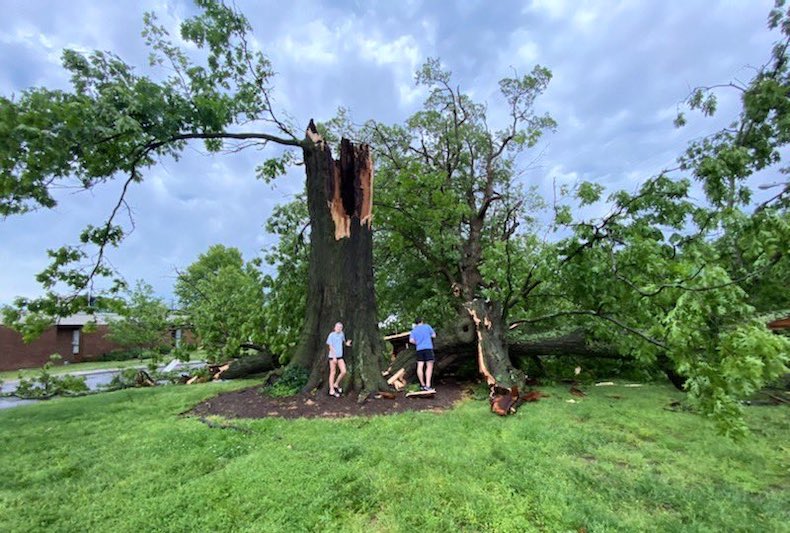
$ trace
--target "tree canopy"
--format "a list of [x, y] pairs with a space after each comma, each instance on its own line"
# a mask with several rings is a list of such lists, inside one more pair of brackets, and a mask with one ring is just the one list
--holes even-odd
[[179, 272], [175, 287], [180, 311], [213, 360], [237, 356], [243, 344], [266, 344], [265, 321], [263, 306], [264, 300], [262, 277], [259, 268], [260, 262], [256, 260], [245, 263], [239, 250], [214, 244], [183, 272]]
[[155, 296], [153, 288], [142, 280], [138, 280], [134, 287], [126, 291], [125, 298], [116, 300], [112, 308], [117, 312], [118, 318], [109, 319], [109, 330], [107, 336], [115, 343], [128, 350], [137, 350], [141, 349], [158, 357], [158, 350], [169, 345], [168, 330], [170, 323], [170, 311], [163, 301]]

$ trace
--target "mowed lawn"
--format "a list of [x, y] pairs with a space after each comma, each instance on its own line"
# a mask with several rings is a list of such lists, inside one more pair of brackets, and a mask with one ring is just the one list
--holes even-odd
[[753, 436], [739, 444], [717, 436], [710, 422], [693, 414], [663, 409], [680, 394], [660, 384], [637, 388], [591, 387], [589, 396], [572, 404], [566, 387], [543, 387], [550, 397], [522, 407], [516, 417], [500, 418], [489, 414], [486, 401], [467, 400], [449, 413], [412, 413], [376, 418], [225, 421], [249, 432], [215, 428], [178, 414], [219, 392], [253, 384], [245, 382], [124, 391], [49, 402], [0, 411], [0, 531], [580, 531], [787, 531], [790, 515], [788, 484], [790, 418], [786, 407], [752, 407], [747, 410]]

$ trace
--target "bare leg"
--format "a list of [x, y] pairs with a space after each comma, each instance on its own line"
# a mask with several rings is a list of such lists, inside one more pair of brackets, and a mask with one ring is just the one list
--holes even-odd
[[339, 368], [340, 372], [337, 378], [334, 382], [334, 388], [339, 388], [341, 382], [347, 373], [346, 365], [344, 359], [337, 359], [337, 365]]
[[427, 388], [432, 388], [431, 385], [432, 375], [433, 371], [434, 363], [433, 361], [428, 361], [426, 364], [426, 370], [425, 383]]
[[329, 395], [333, 394], [335, 391], [335, 377], [337, 365], [337, 360], [331, 357], [329, 361], [330, 366], [329, 377]]
[[420, 382], [421, 386], [425, 386], [425, 381], [423, 372], [424, 362], [418, 360], [417, 365], [417, 376]]

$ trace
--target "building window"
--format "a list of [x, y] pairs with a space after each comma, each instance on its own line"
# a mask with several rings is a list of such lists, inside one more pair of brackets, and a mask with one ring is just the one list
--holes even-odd
[[75, 355], [79, 354], [80, 348], [80, 329], [74, 329], [72, 332], [72, 353]]

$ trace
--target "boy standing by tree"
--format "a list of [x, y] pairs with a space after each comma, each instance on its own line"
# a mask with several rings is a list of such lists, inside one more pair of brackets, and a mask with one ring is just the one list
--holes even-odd
[[431, 385], [432, 376], [435, 357], [433, 350], [433, 339], [436, 338], [436, 333], [430, 325], [424, 323], [422, 318], [415, 319], [415, 326], [410, 334], [409, 342], [416, 345], [417, 369], [417, 375], [423, 391], [435, 392]]
[[[339, 398], [342, 393], [342, 388], [339, 386], [342, 380], [346, 375], [347, 371], [345, 362], [343, 358], [343, 346], [351, 346], [352, 340], [346, 340], [343, 330], [343, 323], [337, 322], [334, 327], [334, 329], [328, 336], [326, 342], [328, 349], [328, 354], [330, 367], [329, 384], [329, 395]], [[335, 378], [338, 366], [340, 370], [339, 375]]]

